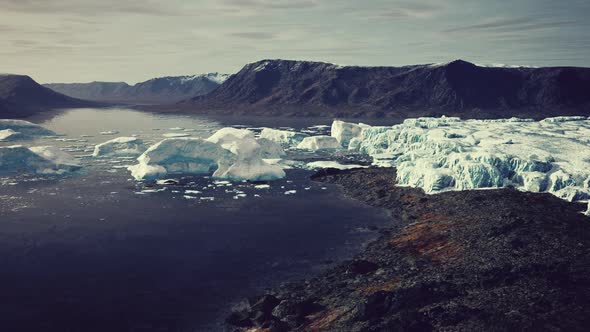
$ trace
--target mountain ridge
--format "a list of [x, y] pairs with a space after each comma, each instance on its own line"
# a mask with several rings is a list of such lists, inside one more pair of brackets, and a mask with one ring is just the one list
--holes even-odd
[[388, 67], [340, 66], [323, 62], [266, 59], [246, 65], [211, 93], [180, 102], [179, 106], [189, 111], [228, 110], [240, 108], [243, 112], [254, 113], [290, 114], [297, 115], [311, 113], [330, 115], [389, 116], [457, 115], [476, 116], [513, 116], [530, 114], [540, 116], [568, 114], [590, 115], [590, 78], [590, 68], [577, 67], [484, 67], [462, 60], [457, 60], [443, 64], [428, 64]]
[[228, 74], [212, 73], [207, 74], [179, 76], [167, 76], [154, 78], [131, 85], [125, 82], [107, 82], [95, 81], [87, 83], [52, 83], [44, 84], [44, 86], [69, 96], [83, 99], [106, 102], [113, 102], [147, 104], [171, 104], [188, 98], [207, 93], [218, 87], [227, 77]]
[[0, 74], [0, 114], [4, 117], [21, 117], [52, 109], [63, 108], [93, 106], [99, 106], [100, 104], [67, 96], [54, 91], [41, 85], [27, 75], [9, 74]]

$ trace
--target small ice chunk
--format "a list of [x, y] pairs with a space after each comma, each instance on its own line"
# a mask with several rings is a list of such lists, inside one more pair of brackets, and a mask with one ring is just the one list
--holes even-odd
[[111, 131], [105, 131], [98, 133], [101, 135], [109, 136], [110, 135], [115, 135], [119, 133], [120, 132], [113, 130], [109, 130]]
[[260, 138], [268, 139], [268, 140], [284, 145], [296, 145], [300, 143], [305, 138], [310, 136], [303, 133], [291, 131], [274, 129], [270, 128], [264, 128], [260, 134]]
[[289, 191], [285, 191], [284, 194], [285, 195], [293, 195], [297, 193], [297, 190], [287, 190]]
[[188, 137], [192, 135], [188, 133], [165, 133], [161, 136], [168, 138], [186, 137]]
[[255, 185], [254, 188], [257, 189], [270, 189], [270, 185], [266, 184], [261, 184], [259, 185]]
[[359, 165], [353, 164], [340, 164], [339, 162], [333, 161], [314, 161], [316, 162], [311, 162], [306, 164], [306, 167], [310, 169], [325, 168], [333, 168], [343, 170], [358, 168], [368, 168], [368, 166]]

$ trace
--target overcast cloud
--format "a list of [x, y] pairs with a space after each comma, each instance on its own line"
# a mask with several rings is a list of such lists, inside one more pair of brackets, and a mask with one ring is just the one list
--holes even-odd
[[372, 65], [398, 65], [449, 61], [458, 58], [480, 63], [500, 63], [518, 65], [567, 65], [590, 66], [590, 19], [590, 0], [566, 0], [559, 2], [544, 0], [479, 1], [473, 0], [243, 0], [100, 0], [0, 0], [0, 72], [27, 74], [41, 82], [127, 81], [131, 83], [158, 76], [195, 74], [214, 71], [234, 73], [247, 63], [268, 58], [315, 60], [343, 64]]

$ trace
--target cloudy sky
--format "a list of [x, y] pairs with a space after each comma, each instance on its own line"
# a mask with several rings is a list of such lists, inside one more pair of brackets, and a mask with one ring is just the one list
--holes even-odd
[[318, 0], [30, 0], [0, 0], [0, 72], [28, 74], [40, 82], [126, 81], [132, 83], [159, 76], [194, 74], [215, 71], [229, 73], [236, 72], [246, 63], [268, 58], [316, 60], [346, 65], [395, 65], [442, 62], [458, 58], [485, 64], [590, 66], [590, 1], [584, 0]]

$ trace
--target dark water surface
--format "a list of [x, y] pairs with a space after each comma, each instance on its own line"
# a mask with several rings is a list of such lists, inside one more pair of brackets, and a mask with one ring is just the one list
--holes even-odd
[[[60, 179], [4, 178], [0, 190], [0, 331], [216, 331], [230, 304], [287, 280], [300, 278], [328, 267], [331, 261], [349, 257], [375, 235], [366, 228], [387, 222], [387, 216], [383, 211], [370, 208], [343, 197], [337, 189], [308, 181], [310, 171], [290, 170], [286, 179], [271, 183], [271, 189], [257, 189], [250, 183], [218, 184], [207, 178], [182, 178], [186, 185], [148, 188], [132, 180], [125, 169], [112, 169], [109, 162], [96, 163], [83, 158], [84, 170], [77, 174]], [[73, 136], [110, 129], [153, 134], [147, 126], [187, 125], [187, 119], [152, 118], [146, 115], [127, 114], [133, 121], [117, 128], [109, 128], [116, 119], [105, 117], [98, 123], [75, 127], [68, 127], [81, 116], [88, 119], [89, 115], [72, 112], [45, 124], [52, 129]], [[202, 197], [215, 197], [214, 201], [184, 198], [186, 189], [203, 191]], [[216, 125], [192, 119], [195, 130], [214, 130]], [[235, 199], [236, 192], [244, 192], [246, 197]], [[287, 190], [297, 190], [294, 195], [284, 195]], [[97, 141], [111, 138], [95, 137]]]

